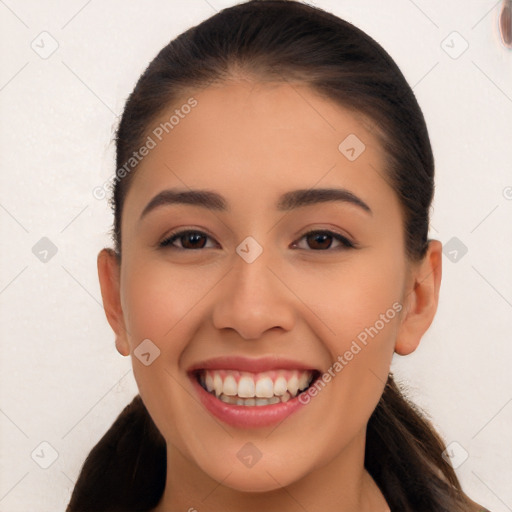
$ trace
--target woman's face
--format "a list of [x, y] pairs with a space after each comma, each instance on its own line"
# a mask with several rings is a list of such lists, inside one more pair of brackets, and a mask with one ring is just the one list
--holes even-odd
[[[396, 194], [383, 178], [384, 156], [377, 140], [353, 114], [300, 85], [250, 83], [242, 80], [194, 93], [197, 104], [191, 109], [173, 105], [146, 132], [156, 144], [140, 162], [125, 201], [122, 219], [122, 258], [119, 293], [123, 325], [118, 329], [117, 346], [121, 353], [132, 356], [134, 374], [144, 403], [183, 469], [243, 491], [273, 490], [362, 452], [367, 422], [383, 391], [411, 289], [400, 206]], [[185, 192], [203, 190], [223, 196], [208, 208], [198, 200], [186, 203], [161, 201], [145, 210], [154, 197], [168, 189]], [[353, 195], [324, 200], [313, 192], [319, 189], [346, 190]], [[307, 393], [294, 398], [298, 387], [307, 385], [309, 376], [322, 375]], [[277, 397], [261, 405], [251, 405], [251, 393]], [[242, 395], [233, 405], [215, 397], [215, 388], [225, 396]], [[182, 113], [167, 132], [160, 128], [178, 109]], [[308, 191], [307, 200], [295, 205], [293, 192]], [[166, 243], [171, 233], [193, 231]], [[198, 384], [198, 379], [214, 390], [211, 394]]]

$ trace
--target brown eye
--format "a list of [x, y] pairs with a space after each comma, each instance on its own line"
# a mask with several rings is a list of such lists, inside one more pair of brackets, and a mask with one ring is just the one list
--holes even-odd
[[[192, 250], [201, 249], [205, 248], [205, 240], [211, 237], [200, 231], [185, 230], [187, 231], [182, 231], [173, 233], [159, 244], [162, 247], [167, 247], [176, 249], [181, 250]], [[179, 247], [173, 244], [176, 240], [180, 240], [182, 247]]]
[[334, 249], [335, 250], [353, 248], [356, 246], [342, 235], [328, 230], [318, 230], [305, 233], [300, 239], [306, 239], [308, 246], [313, 248], [316, 251], [324, 251], [330, 249], [332, 245], [332, 240], [333, 238], [342, 245]]

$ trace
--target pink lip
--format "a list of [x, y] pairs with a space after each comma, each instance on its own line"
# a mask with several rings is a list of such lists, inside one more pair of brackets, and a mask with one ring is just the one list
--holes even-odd
[[227, 356], [214, 358], [200, 362], [191, 366], [187, 372], [193, 372], [197, 370], [208, 369], [212, 370], [216, 369], [237, 370], [255, 373], [281, 369], [315, 370], [311, 365], [288, 359], [284, 359], [275, 357], [266, 357], [254, 359], [238, 356]]
[[238, 428], [256, 428], [268, 426], [279, 423], [292, 414], [302, 408], [305, 404], [298, 400], [298, 396], [285, 402], [261, 406], [243, 406], [228, 404], [217, 398], [202, 387], [197, 380], [195, 373], [191, 373], [189, 376], [201, 402], [209, 412], [222, 421]]

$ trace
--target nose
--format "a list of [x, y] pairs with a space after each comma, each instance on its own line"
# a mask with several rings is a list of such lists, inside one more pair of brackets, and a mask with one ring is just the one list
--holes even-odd
[[221, 292], [215, 298], [215, 304], [213, 314], [213, 324], [218, 329], [234, 329], [243, 339], [252, 340], [261, 338], [265, 331], [278, 328], [287, 331], [292, 329], [294, 323], [295, 313], [294, 302], [298, 300], [290, 289], [290, 285], [278, 269], [278, 265], [272, 264], [267, 257], [265, 249], [260, 256], [250, 264], [237, 254], [234, 258], [233, 267], [223, 279], [223, 285], [219, 288]]

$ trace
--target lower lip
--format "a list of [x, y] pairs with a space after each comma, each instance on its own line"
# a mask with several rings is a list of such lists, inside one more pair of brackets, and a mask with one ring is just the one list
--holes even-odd
[[198, 382], [195, 375], [190, 375], [193, 385], [197, 392], [202, 403], [210, 413], [222, 421], [238, 428], [254, 428], [270, 426], [281, 422], [286, 418], [307, 404], [300, 402], [297, 396], [285, 402], [260, 406], [244, 406], [228, 404], [215, 397], [212, 393], [207, 392]]

